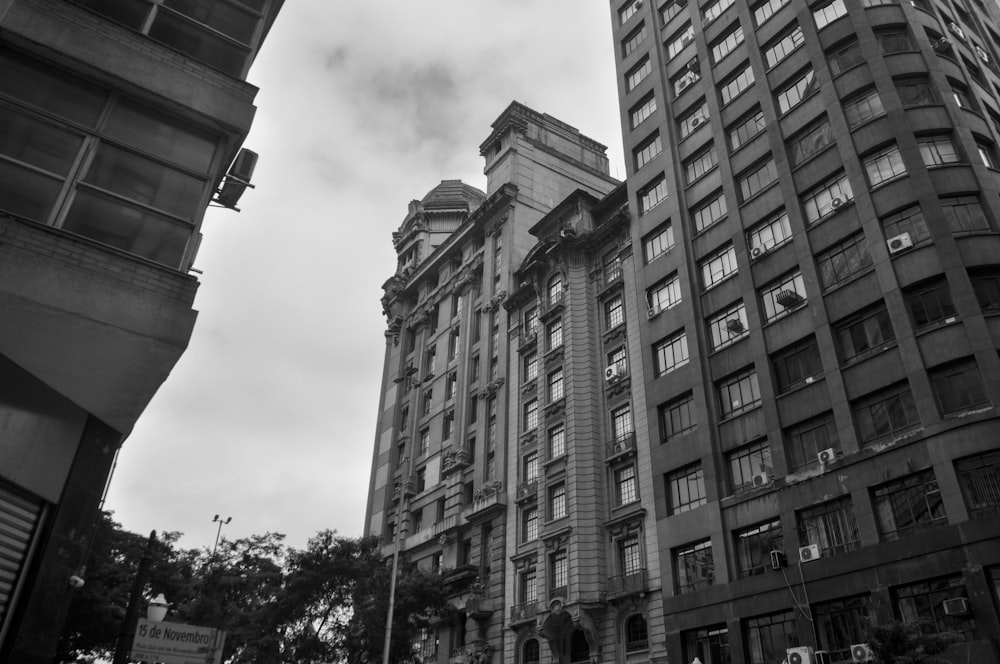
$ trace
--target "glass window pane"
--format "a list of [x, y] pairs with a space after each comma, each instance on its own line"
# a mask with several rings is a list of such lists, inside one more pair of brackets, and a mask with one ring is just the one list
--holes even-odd
[[152, 5], [146, 0], [74, 0], [79, 4], [105, 16], [134, 30], [141, 30]]
[[228, 41], [205, 28], [167, 10], [160, 9], [149, 31], [150, 37], [195, 58], [232, 76], [241, 76], [243, 68], [248, 56], [248, 49]]
[[78, 191], [73, 204], [63, 224], [63, 228], [129, 252], [172, 267], [178, 267], [193, 228], [170, 222], [152, 213], [85, 191]]
[[0, 160], [0, 208], [10, 213], [43, 222], [47, 221], [54, 202], [62, 186], [62, 182], [54, 178], [50, 178], [22, 167]]
[[36, 167], [64, 176], [68, 173], [82, 144], [83, 138], [32, 117], [25, 116], [12, 110], [0, 106], [0, 154]]
[[105, 133], [131, 146], [196, 172], [207, 173], [214, 155], [216, 140], [211, 134], [177, 120], [153, 112], [136, 105], [124, 101], [115, 105], [108, 118]]
[[214, 29], [244, 44], [249, 44], [253, 35], [258, 18], [245, 10], [221, 0], [165, 0], [164, 5]]
[[135, 201], [192, 221], [200, 208], [201, 194], [205, 185], [203, 181], [116, 147], [102, 143], [98, 149], [84, 181], [93, 185], [129, 198]]
[[69, 120], [88, 126], [94, 126], [104, 106], [107, 95], [104, 91], [77, 81], [65, 79], [45, 70], [34, 67], [0, 51], [0, 70], [3, 74], [0, 78], [0, 94], [6, 94], [18, 100], [49, 111]]

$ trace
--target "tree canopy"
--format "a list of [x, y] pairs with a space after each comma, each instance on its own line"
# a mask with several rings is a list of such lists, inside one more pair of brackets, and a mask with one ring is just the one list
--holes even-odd
[[[218, 628], [227, 631], [223, 661], [229, 664], [325, 664], [344, 660], [361, 664], [381, 662], [392, 568], [381, 556], [376, 538], [348, 538], [328, 530], [317, 533], [302, 551], [283, 545], [284, 535], [273, 533], [220, 541], [216, 551], [178, 548], [179, 533], [167, 533], [154, 542], [149, 579], [142, 593], [147, 600], [163, 592], [170, 604], [169, 621]], [[110, 658], [123, 623], [128, 597], [148, 538], [123, 530], [105, 511], [95, 529], [83, 587], [75, 591], [59, 646], [59, 664], [86, 664]], [[448, 591], [440, 576], [407, 567], [398, 574], [390, 662], [409, 661], [413, 639], [432, 618], [448, 614]]]

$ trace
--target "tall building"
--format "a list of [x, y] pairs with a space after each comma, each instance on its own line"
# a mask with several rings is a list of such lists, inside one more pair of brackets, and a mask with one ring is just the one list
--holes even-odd
[[219, 0], [127, 2], [44, 0], [0, 0], [0, 379], [0, 661], [28, 664], [51, 662], [76, 577], [81, 577], [94, 521], [117, 449], [186, 347], [197, 314], [192, 307], [198, 281], [190, 272], [197, 251], [202, 218], [211, 200], [234, 207], [256, 158], [251, 152], [238, 153], [252, 121], [256, 88], [245, 81], [247, 72], [283, 0]]
[[672, 1], [614, 0], [611, 9], [625, 150], [637, 299], [625, 304], [641, 311], [636, 354], [630, 355], [633, 393], [641, 389], [646, 405], [634, 404], [637, 431], [648, 431], [654, 493], [643, 497], [655, 514], [667, 651], [672, 662], [779, 662], [795, 647], [802, 661], [851, 662], [853, 644], [864, 645], [864, 619], [928, 620], [933, 629], [961, 631], [965, 641], [950, 652], [952, 661], [997, 661], [1000, 635], [997, 607], [1000, 578], [1000, 379], [1000, 175], [997, 148], [1000, 126], [997, 6], [976, 0], [854, 0]]

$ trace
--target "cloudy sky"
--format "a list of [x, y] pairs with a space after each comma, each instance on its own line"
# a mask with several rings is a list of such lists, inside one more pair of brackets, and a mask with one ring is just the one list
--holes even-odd
[[200, 313], [190, 346], [122, 448], [106, 505], [127, 530], [183, 531], [182, 547], [212, 547], [217, 531], [212, 516], [233, 517], [221, 534], [232, 539], [269, 531], [285, 533], [287, 543], [301, 549], [318, 530], [329, 528], [354, 537], [362, 533], [385, 339], [379, 299], [396, 262], [390, 236], [404, 218], [409, 200], [420, 198], [443, 179], [458, 179], [486, 189], [478, 146], [490, 134], [490, 124], [513, 99], [561, 119], [609, 147], [612, 175], [624, 178], [609, 6], [605, 0], [389, 0], [371, 3], [336, 0], [288, 0], [248, 78], [259, 89], [255, 125], [245, 145], [261, 154], [251, 189], [240, 202], [242, 213], [214, 209], [204, 222], [204, 239], [195, 267], [203, 271], [195, 307]]

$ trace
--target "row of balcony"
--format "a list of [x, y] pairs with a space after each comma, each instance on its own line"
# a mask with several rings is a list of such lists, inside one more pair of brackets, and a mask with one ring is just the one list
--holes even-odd
[[[648, 591], [648, 571], [644, 568], [631, 573], [608, 577], [604, 598], [606, 602], [643, 594]], [[533, 622], [540, 611], [544, 609], [537, 598], [526, 602], [512, 605], [509, 611], [509, 624], [514, 625], [527, 622]], [[568, 588], [564, 586], [550, 589], [547, 596], [547, 603], [557, 598], [562, 599], [565, 603], [568, 599]]]

